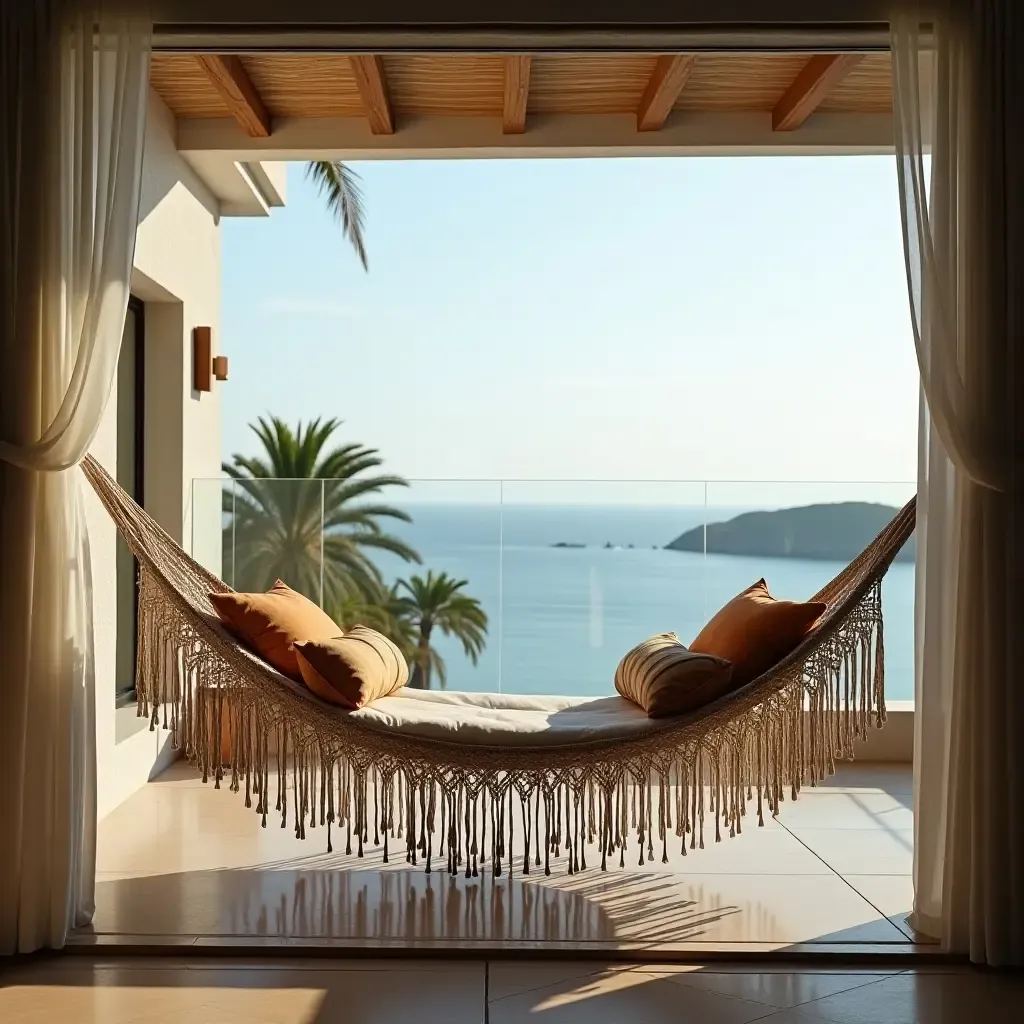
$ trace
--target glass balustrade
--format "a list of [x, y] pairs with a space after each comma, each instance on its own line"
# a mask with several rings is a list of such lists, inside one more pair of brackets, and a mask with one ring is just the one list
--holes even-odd
[[[630, 647], [656, 632], [676, 632], [685, 644], [730, 597], [763, 576], [778, 598], [808, 599], [841, 570], [914, 492], [914, 483], [666, 481], [508, 481], [412, 480], [407, 487], [359, 497], [338, 481], [269, 479], [237, 481], [226, 479], [195, 479], [192, 492], [192, 553], [237, 590], [267, 589], [278, 577], [319, 604], [346, 628], [360, 621], [390, 634], [425, 671], [431, 686], [462, 690], [584, 695], [611, 694], [616, 664]], [[893, 700], [913, 700], [913, 542], [888, 572], [883, 588], [886, 629], [887, 694]]]

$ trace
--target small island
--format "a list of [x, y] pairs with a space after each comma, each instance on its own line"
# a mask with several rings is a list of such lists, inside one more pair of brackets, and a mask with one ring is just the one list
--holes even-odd
[[[667, 550], [698, 552], [710, 553], [746, 556], [790, 558], [847, 562], [855, 558], [897, 513], [898, 509], [882, 504], [859, 502], [844, 502], [744, 513], [724, 522], [708, 524], [706, 528], [700, 526], [685, 532], [665, 546]], [[916, 553], [913, 535], [895, 558], [897, 562], [913, 562]]]

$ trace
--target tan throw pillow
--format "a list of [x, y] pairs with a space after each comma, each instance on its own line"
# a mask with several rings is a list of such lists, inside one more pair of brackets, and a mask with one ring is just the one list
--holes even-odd
[[341, 706], [356, 709], [396, 692], [408, 682], [409, 674], [407, 662], [398, 647], [384, 635], [365, 626], [356, 625], [343, 636], [324, 640], [300, 642], [295, 647], [303, 682], [321, 699]]
[[717, 699], [731, 689], [732, 666], [725, 660], [704, 654], [695, 654], [682, 644], [675, 633], [664, 633], [653, 636], [628, 652], [618, 666], [615, 676], [615, 687], [619, 694], [644, 708], [650, 718], [655, 718], [685, 714]]
[[300, 682], [301, 677], [293, 646], [297, 641], [323, 639], [340, 635], [343, 631], [327, 614], [314, 603], [279, 580], [267, 593], [211, 593], [209, 597], [218, 616], [237, 637], [280, 672]]
[[690, 645], [690, 651], [714, 656], [733, 662], [733, 686], [738, 688], [762, 675], [794, 650], [827, 608], [825, 603], [776, 600], [770, 594], [763, 578], [730, 601], [712, 618]]

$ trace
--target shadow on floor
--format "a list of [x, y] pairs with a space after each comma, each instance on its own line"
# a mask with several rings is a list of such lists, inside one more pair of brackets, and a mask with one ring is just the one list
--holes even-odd
[[[97, 885], [97, 914], [92, 931], [96, 934], [239, 936], [288, 939], [441, 941], [446, 942], [681, 942], [698, 940], [719, 922], [733, 914], [765, 914], [760, 908], [724, 905], [711, 894], [681, 900], [674, 876], [646, 873], [589, 871], [584, 874], [496, 878], [486, 869], [476, 879], [418, 870], [357, 870], [328, 868], [320, 857], [316, 868], [304, 870], [288, 865], [214, 871], [198, 871], [104, 880]], [[771, 921], [758, 921], [757, 926], [771, 928]]]

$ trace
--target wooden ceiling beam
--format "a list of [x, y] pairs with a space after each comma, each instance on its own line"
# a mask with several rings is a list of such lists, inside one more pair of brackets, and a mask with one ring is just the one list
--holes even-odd
[[503, 120], [502, 124], [503, 134], [520, 134], [525, 132], [531, 65], [531, 55], [511, 55], [504, 58]]
[[376, 135], [394, 135], [394, 118], [388, 92], [386, 75], [381, 56], [372, 54], [351, 55], [349, 59], [364, 108], [371, 132]]
[[801, 70], [792, 84], [776, 105], [772, 113], [772, 123], [774, 131], [791, 131], [800, 127], [832, 90], [863, 58], [863, 54], [844, 53], [840, 54], [821, 54], [811, 57]]
[[656, 64], [641, 99], [637, 114], [637, 131], [651, 131], [661, 129], [674, 106], [692, 71], [696, 61], [696, 55], [688, 54], [666, 54], [658, 57]]
[[226, 103], [232, 115], [251, 137], [265, 138], [271, 136], [271, 118], [257, 90], [248, 75], [239, 57], [232, 55], [197, 55], [196, 59]]

